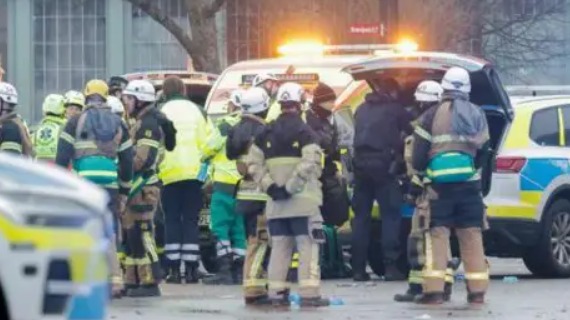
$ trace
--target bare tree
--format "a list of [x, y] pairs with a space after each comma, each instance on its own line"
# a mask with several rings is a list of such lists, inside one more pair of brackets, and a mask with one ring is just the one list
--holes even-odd
[[217, 45], [217, 34], [215, 18], [216, 13], [222, 8], [227, 0], [185, 0], [184, 2], [191, 28], [191, 34], [187, 30], [177, 23], [177, 21], [158, 6], [156, 0], [125, 0], [140, 9], [161, 25], [171, 33], [186, 51], [191, 58], [195, 69], [200, 71], [215, 72], [221, 71]]

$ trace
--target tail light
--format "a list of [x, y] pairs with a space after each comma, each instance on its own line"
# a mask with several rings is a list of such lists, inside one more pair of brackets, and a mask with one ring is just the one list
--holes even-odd
[[523, 168], [526, 165], [527, 159], [523, 157], [498, 157], [496, 160], [495, 172], [500, 173], [519, 173]]

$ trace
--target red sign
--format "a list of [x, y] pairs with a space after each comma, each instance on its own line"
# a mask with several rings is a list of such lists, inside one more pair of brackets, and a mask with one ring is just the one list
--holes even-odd
[[380, 34], [382, 30], [382, 28], [380, 24], [355, 24], [350, 26], [350, 33], [355, 34]]

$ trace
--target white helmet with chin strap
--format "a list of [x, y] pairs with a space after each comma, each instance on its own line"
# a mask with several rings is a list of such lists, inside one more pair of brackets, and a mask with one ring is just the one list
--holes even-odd
[[278, 81], [277, 77], [275, 75], [268, 73], [262, 73], [255, 76], [252, 82], [252, 86], [255, 87], [257, 87], [268, 81], [272, 80], [273, 81]]
[[17, 91], [14, 86], [9, 83], [5, 82], [0, 82], [0, 100], [12, 105], [17, 105], [18, 103], [18, 95]]
[[136, 97], [139, 101], [146, 102], [156, 102], [156, 91], [153, 85], [149, 81], [143, 80], [132, 80], [125, 88], [122, 93], [124, 95], [130, 95]]
[[245, 113], [256, 114], [261, 113], [269, 109], [269, 102], [270, 98], [265, 90], [261, 88], [254, 87], [249, 89], [250, 90], [245, 91], [241, 98], [241, 106]]
[[465, 93], [471, 93], [471, 84], [470, 77], [469, 73], [465, 69], [458, 67], [451, 67], [445, 74], [442, 80], [441, 86], [444, 90], [455, 91], [459, 91]]
[[303, 103], [305, 98], [305, 91], [303, 87], [299, 84], [294, 82], [287, 82], [282, 85], [279, 89], [277, 95], [277, 101], [281, 103], [286, 102], [290, 102]]
[[416, 90], [414, 95], [417, 102], [439, 102], [443, 93], [443, 89], [441, 85], [435, 81], [429, 80], [428, 81], [424, 81], [419, 84]]
[[233, 91], [232, 91], [230, 95], [230, 102], [235, 106], [239, 108], [241, 108], [242, 102], [242, 98], [246, 91], [242, 89], [237, 89]]
[[119, 115], [123, 115], [125, 111], [124, 107], [120, 99], [114, 96], [109, 96], [107, 100], [107, 103], [111, 109], [112, 112]]

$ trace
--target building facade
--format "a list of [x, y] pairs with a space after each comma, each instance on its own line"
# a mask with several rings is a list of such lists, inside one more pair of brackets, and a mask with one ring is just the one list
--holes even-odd
[[[13, 83], [18, 89], [20, 96], [20, 105], [19, 110], [27, 120], [34, 122], [41, 118], [41, 102], [48, 93], [64, 93], [69, 89], [80, 90], [87, 81], [94, 78], [107, 79], [113, 75], [144, 70], [187, 69], [188, 59], [185, 51], [165, 29], [141, 11], [123, 0], [0, 0], [0, 53], [2, 65], [6, 72], [4, 79]], [[156, 0], [158, 5], [181, 24], [189, 29], [188, 21], [182, 0]]]

